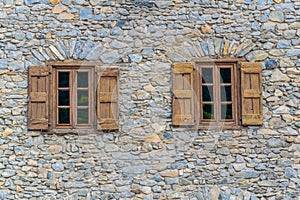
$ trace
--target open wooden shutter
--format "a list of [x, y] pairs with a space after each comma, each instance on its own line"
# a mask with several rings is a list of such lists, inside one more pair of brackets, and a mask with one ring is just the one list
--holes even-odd
[[28, 123], [28, 129], [31, 130], [48, 130], [49, 119], [48, 106], [49, 83], [49, 71], [48, 66], [30, 66], [29, 69], [29, 90]]
[[262, 104], [262, 67], [261, 63], [251, 62], [242, 62], [241, 65], [241, 91], [242, 113], [242, 124], [245, 125], [260, 125], [263, 123]]
[[173, 113], [172, 117], [173, 125], [176, 126], [194, 126], [195, 124], [194, 113], [193, 90], [193, 64], [191, 63], [175, 63], [173, 66]]
[[97, 70], [98, 75], [97, 94], [97, 120], [98, 118], [97, 129], [100, 130], [117, 130], [119, 129], [118, 118], [119, 118], [118, 101], [119, 85], [118, 87], [119, 81], [119, 70], [116, 68], [107, 68], [103, 69]]

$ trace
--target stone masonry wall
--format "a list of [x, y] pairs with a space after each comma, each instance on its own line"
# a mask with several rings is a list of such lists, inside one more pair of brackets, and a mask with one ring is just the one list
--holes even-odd
[[[1, 0], [0, 5], [0, 166], [0, 199], [193, 199], [197, 200], [236, 199], [299, 199], [300, 193], [300, 59], [300, 0], [177, 0], [157, 1], [125, 0], [106, 1], [100, 0]], [[28, 65], [44, 65], [49, 61], [94, 61], [101, 61], [106, 66], [118, 66], [121, 72], [120, 79], [120, 131], [107, 133], [79, 135], [55, 135], [27, 131], [28, 77]], [[225, 130], [189, 131], [172, 127], [171, 118], [171, 67], [172, 63], [189, 61], [195, 58], [244, 58], [248, 61], [258, 61], [263, 63], [263, 92], [264, 122], [263, 126], [244, 127], [240, 130]]]

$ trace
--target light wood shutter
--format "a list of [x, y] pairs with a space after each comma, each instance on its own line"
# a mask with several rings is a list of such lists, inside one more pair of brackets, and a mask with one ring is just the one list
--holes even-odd
[[119, 70], [116, 68], [107, 68], [103, 69], [97, 70], [98, 75], [97, 94], [97, 120], [98, 118], [97, 129], [100, 130], [118, 130], [119, 128], [118, 120], [119, 118], [119, 110], [118, 101], [119, 85], [118, 87], [119, 81]]
[[173, 113], [172, 117], [173, 125], [176, 126], [195, 126], [194, 113], [193, 90], [193, 64], [191, 63], [175, 63], [173, 66]]
[[30, 66], [29, 69], [29, 95], [28, 118], [28, 129], [31, 130], [48, 130], [49, 118], [48, 105], [49, 83], [49, 71], [48, 66]]
[[262, 67], [261, 63], [251, 62], [242, 62], [241, 65], [241, 91], [242, 113], [242, 124], [245, 125], [260, 125], [263, 123], [262, 104]]

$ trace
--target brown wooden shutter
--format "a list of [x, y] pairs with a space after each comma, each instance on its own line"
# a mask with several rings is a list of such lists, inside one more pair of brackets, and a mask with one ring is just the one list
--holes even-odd
[[48, 130], [49, 119], [48, 106], [49, 83], [49, 70], [48, 66], [30, 66], [29, 69], [29, 95], [28, 118], [28, 129], [31, 130]]
[[241, 65], [241, 88], [242, 116], [242, 124], [245, 125], [260, 125], [263, 123], [262, 104], [262, 67], [261, 63], [251, 62], [242, 62]]
[[97, 119], [98, 117], [97, 129], [102, 130], [117, 130], [119, 129], [119, 125], [118, 121], [119, 115], [118, 96], [119, 90], [119, 70], [116, 68], [107, 68], [103, 69], [97, 70], [98, 75], [97, 94]]
[[175, 63], [173, 66], [173, 113], [172, 117], [173, 125], [176, 126], [194, 126], [195, 124], [194, 113], [193, 90], [193, 64], [191, 63]]

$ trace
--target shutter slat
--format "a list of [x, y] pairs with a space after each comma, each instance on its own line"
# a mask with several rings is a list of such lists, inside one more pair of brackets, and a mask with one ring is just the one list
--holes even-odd
[[175, 63], [173, 66], [173, 101], [172, 108], [173, 112], [172, 117], [173, 125], [176, 126], [195, 126], [194, 113], [193, 90], [193, 64], [191, 63]]
[[99, 95], [99, 101], [102, 102], [116, 102], [118, 99], [116, 95], [117, 94], [115, 94], [111, 92], [100, 92]]
[[176, 98], [191, 98], [192, 96], [192, 91], [182, 90], [176, 90], [173, 92]]
[[30, 96], [31, 102], [46, 102], [47, 100], [47, 93], [45, 92], [30, 92]]
[[242, 62], [241, 65], [241, 91], [242, 109], [242, 124], [245, 125], [260, 125], [263, 123], [262, 106], [262, 70], [261, 63], [251, 62]]
[[119, 74], [119, 70], [116, 68], [97, 68], [98, 74], [97, 97], [97, 120], [98, 118], [97, 129], [100, 130], [117, 130], [119, 129], [118, 120], [119, 116], [118, 107], [118, 90]]
[[48, 104], [49, 84], [49, 70], [48, 66], [30, 66], [29, 69], [29, 93], [28, 116], [28, 129], [31, 130], [48, 130], [49, 118]]
[[261, 97], [261, 92], [260, 91], [256, 89], [257, 90], [251, 89], [247, 89], [243, 91], [241, 92], [243, 92], [243, 96], [246, 98], [259, 97], [257, 98]]

